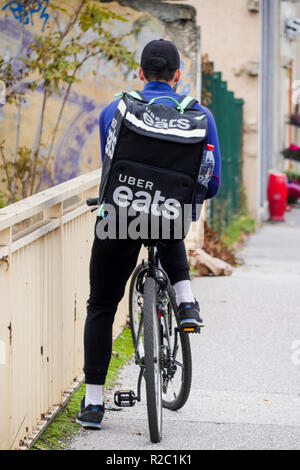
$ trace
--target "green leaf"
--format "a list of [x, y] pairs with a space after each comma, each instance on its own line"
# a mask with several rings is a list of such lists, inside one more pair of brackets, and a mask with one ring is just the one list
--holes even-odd
[[58, 83], [56, 80], [54, 83], [54, 88], [57, 95], [61, 97], [61, 93], [59, 88]]

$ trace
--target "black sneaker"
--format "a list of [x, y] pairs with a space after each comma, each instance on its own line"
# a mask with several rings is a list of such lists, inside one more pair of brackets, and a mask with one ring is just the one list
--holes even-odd
[[195, 328], [203, 326], [203, 321], [200, 316], [200, 310], [198, 302], [197, 303], [196, 299], [194, 303], [181, 303], [178, 308], [178, 313], [180, 321], [180, 326], [186, 328]]
[[81, 402], [81, 410], [77, 416], [76, 422], [85, 428], [90, 429], [101, 429], [101, 424], [104, 414], [104, 405], [89, 405], [85, 408], [85, 396]]

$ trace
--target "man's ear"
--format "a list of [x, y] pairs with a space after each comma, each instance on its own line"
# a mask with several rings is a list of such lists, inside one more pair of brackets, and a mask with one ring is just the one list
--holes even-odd
[[142, 68], [139, 68], [138, 74], [141, 81], [145, 81], [145, 78]]
[[181, 77], [181, 73], [180, 69], [177, 69], [175, 73], [174, 80], [175, 83], [178, 83], [179, 82]]

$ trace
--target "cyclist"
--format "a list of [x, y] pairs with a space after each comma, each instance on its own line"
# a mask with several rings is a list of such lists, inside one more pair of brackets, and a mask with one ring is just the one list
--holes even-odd
[[[84, 366], [86, 391], [77, 420], [83, 427], [100, 428], [104, 412], [102, 385], [104, 385], [112, 351], [112, 329], [114, 318], [118, 305], [124, 294], [126, 284], [136, 265], [142, 243], [138, 240], [126, 239], [119, 240], [111, 239], [100, 240], [95, 235], [90, 264], [90, 296], [88, 302], [84, 336], [85, 361]], [[179, 96], [176, 92], [177, 86], [181, 78], [180, 65], [180, 58], [177, 48], [172, 42], [160, 39], [152, 41], [146, 45], [142, 53], [139, 74], [140, 81], [145, 82], [143, 96], [148, 100], [166, 95], [178, 100]], [[192, 292], [189, 271], [189, 266], [183, 241], [178, 241], [158, 248], [159, 256], [162, 266], [166, 271], [175, 290], [179, 316], [181, 323], [185, 325], [198, 327], [202, 325], [199, 306]], [[216, 196], [220, 185], [221, 162], [217, 132], [214, 119], [208, 109], [196, 103], [195, 107], [206, 113], [208, 121], [207, 143], [214, 146], [215, 169], [209, 184], [206, 199]], [[116, 100], [104, 108], [101, 113], [99, 122], [102, 159], [104, 158], [106, 142], [112, 120], [120, 100]], [[160, 103], [172, 106], [171, 100], [162, 99]]]

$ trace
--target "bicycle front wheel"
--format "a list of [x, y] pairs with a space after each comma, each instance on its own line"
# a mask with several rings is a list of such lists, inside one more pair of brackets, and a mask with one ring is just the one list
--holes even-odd
[[151, 441], [154, 443], [160, 442], [162, 435], [162, 387], [161, 370], [160, 357], [161, 351], [160, 330], [156, 302], [156, 287], [155, 280], [151, 277], [146, 280], [144, 287], [144, 303], [143, 307], [144, 327], [145, 368], [146, 391], [147, 403], [148, 421]]

